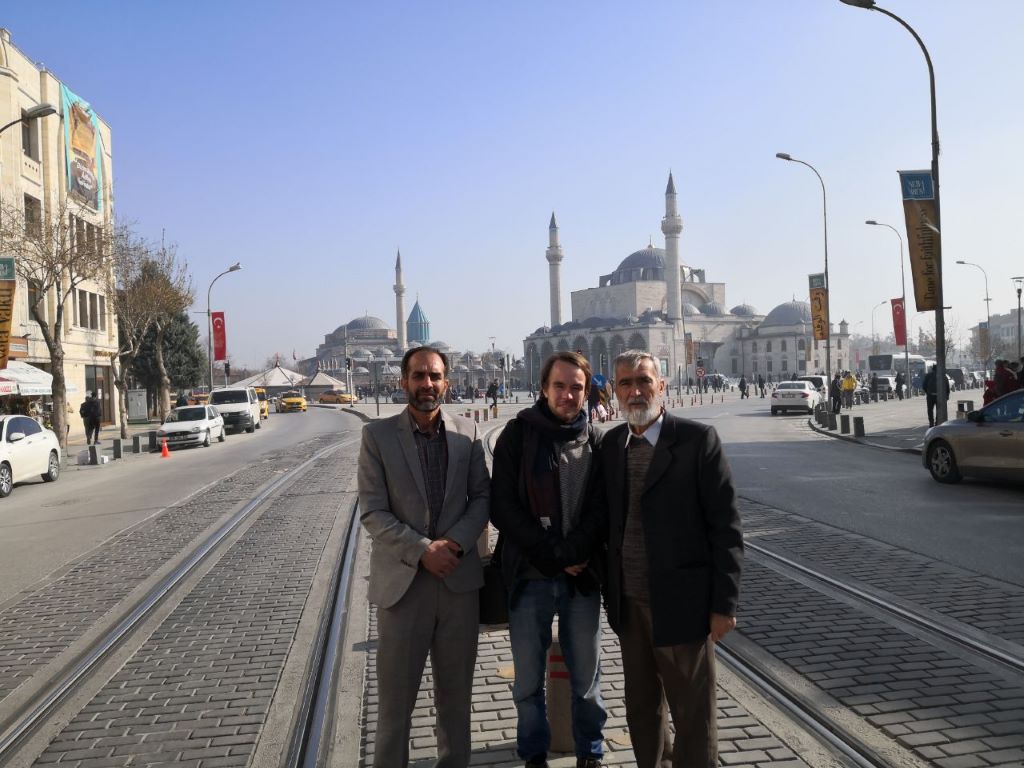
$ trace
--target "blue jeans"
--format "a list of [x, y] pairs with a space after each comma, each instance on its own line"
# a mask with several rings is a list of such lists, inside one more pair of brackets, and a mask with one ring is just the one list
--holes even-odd
[[509, 631], [515, 671], [515, 679], [512, 691], [518, 714], [517, 753], [524, 760], [546, 755], [550, 747], [551, 736], [545, 701], [546, 656], [552, 639], [552, 622], [555, 615], [559, 617], [558, 637], [569, 673], [573, 732], [577, 757], [603, 757], [603, 729], [607, 716], [600, 693], [599, 666], [600, 631], [600, 595], [596, 592], [586, 596], [574, 591], [565, 574], [549, 579], [533, 579], [526, 581], [509, 612]]

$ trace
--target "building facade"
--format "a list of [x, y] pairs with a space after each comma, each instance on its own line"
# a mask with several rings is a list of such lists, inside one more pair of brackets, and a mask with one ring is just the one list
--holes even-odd
[[[110, 126], [52, 73], [39, 67], [12, 43], [10, 32], [0, 28], [0, 126], [18, 119], [35, 106], [52, 104], [58, 113], [14, 125], [0, 136], [0, 205], [23, 209], [27, 221], [46, 222], [59, 211], [73, 210], [73, 221], [68, 225], [75, 237], [96, 238], [113, 225], [112, 143]], [[118, 400], [111, 375], [110, 358], [118, 349], [117, 319], [106, 297], [106, 280], [82, 282], [64, 304], [63, 326], [64, 370], [67, 385], [68, 421], [71, 436], [85, 431], [77, 416], [78, 406], [89, 390], [95, 390], [102, 405], [104, 422], [118, 420]], [[50, 356], [39, 326], [29, 312], [29, 287], [23, 275], [18, 274], [11, 331], [11, 356], [49, 372]], [[52, 289], [43, 302], [45, 320], [51, 327], [56, 321], [57, 294]]]

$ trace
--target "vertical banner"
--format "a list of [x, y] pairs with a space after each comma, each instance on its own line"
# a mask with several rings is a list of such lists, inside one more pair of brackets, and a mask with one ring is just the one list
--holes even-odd
[[893, 323], [895, 342], [897, 346], [904, 346], [906, 343], [906, 323], [904, 302], [902, 298], [894, 298], [890, 300], [892, 312]]
[[978, 343], [981, 356], [984, 360], [988, 361], [991, 355], [990, 329], [988, 321], [980, 321], [978, 328]]
[[933, 180], [930, 171], [899, 171], [903, 200], [910, 261], [913, 280], [917, 311], [934, 311], [938, 309], [937, 299], [941, 245], [940, 233], [935, 229], [936, 218]]
[[223, 361], [227, 359], [226, 346], [226, 332], [224, 314], [223, 312], [212, 312], [211, 318], [214, 354], [213, 361]]
[[6, 369], [10, 352], [10, 334], [14, 311], [15, 291], [16, 286], [15, 263], [14, 259], [10, 257], [0, 258], [0, 369]]
[[692, 335], [692, 333], [685, 333], [686, 363], [687, 366], [694, 362], [694, 345]]
[[65, 145], [65, 156], [68, 191], [74, 197], [97, 211], [102, 211], [102, 144], [99, 122], [91, 106], [62, 84], [61, 90]]
[[828, 313], [828, 293], [824, 273], [809, 274], [809, 285], [812, 320], [814, 331], [814, 337], [816, 341], [829, 340]]

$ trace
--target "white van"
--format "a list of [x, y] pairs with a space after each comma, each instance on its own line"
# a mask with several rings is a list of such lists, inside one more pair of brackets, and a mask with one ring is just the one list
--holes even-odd
[[260, 413], [260, 403], [255, 389], [251, 387], [226, 387], [213, 390], [210, 397], [209, 404], [215, 407], [224, 420], [225, 429], [242, 430], [251, 433], [261, 428]]

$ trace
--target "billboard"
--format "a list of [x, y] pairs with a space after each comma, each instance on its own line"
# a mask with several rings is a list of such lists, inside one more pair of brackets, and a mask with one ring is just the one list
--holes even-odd
[[102, 145], [99, 121], [89, 104], [62, 85], [61, 90], [63, 123], [64, 127], [67, 188], [70, 196], [100, 213], [103, 204]]
[[939, 269], [941, 246], [941, 238], [936, 226], [937, 221], [933, 179], [930, 171], [899, 171], [904, 208], [909, 253], [917, 311], [934, 311], [938, 309]]
[[226, 349], [226, 332], [225, 321], [223, 312], [212, 312], [211, 317], [213, 345], [213, 361], [220, 361], [226, 360], [227, 356]]

